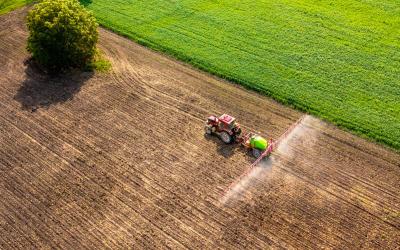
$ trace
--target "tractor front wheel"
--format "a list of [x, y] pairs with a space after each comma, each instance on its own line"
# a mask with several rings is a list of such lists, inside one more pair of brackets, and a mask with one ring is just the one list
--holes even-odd
[[205, 132], [207, 135], [211, 135], [212, 133], [212, 128], [209, 126], [205, 126]]
[[261, 150], [254, 148], [252, 149], [252, 153], [255, 158], [259, 158], [260, 157], [262, 153]]
[[220, 135], [221, 140], [225, 143], [228, 144], [232, 142], [232, 136], [230, 135], [226, 132], [222, 132]]

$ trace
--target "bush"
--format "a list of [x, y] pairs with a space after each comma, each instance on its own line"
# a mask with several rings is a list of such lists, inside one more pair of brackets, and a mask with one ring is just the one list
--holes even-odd
[[33, 59], [43, 66], [52, 71], [73, 67], [77, 67], [82, 68], [93, 61], [96, 54], [96, 45], [98, 38], [97, 24], [93, 15], [89, 12], [76, 0], [44, 0], [36, 5], [29, 13], [27, 19], [27, 24], [30, 34], [28, 40], [28, 51], [32, 53]]

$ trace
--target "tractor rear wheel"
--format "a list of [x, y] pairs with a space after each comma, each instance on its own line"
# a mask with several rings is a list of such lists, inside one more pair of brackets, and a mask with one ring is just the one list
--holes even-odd
[[226, 132], [221, 132], [220, 137], [223, 142], [227, 144], [231, 143], [232, 141], [232, 136], [230, 135]]
[[252, 149], [252, 153], [255, 158], [259, 158], [260, 157], [262, 153], [261, 150], [254, 148]]

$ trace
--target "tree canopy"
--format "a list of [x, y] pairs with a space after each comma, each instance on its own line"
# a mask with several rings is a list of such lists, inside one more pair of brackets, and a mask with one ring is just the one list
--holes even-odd
[[58, 70], [73, 67], [83, 67], [93, 61], [96, 51], [96, 46], [98, 39], [97, 23], [92, 13], [87, 11], [77, 0], [45, 0], [35, 5], [35, 6], [29, 13], [27, 19], [27, 25], [30, 33], [29, 36], [27, 49], [31, 53], [34, 60], [45, 67], [50, 70]]

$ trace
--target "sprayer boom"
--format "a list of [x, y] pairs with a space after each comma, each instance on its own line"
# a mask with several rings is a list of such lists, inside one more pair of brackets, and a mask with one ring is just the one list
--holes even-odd
[[283, 139], [285, 139], [288, 135], [296, 126], [302, 122], [305, 116], [303, 116], [299, 119], [293, 124], [279, 137], [277, 141], [272, 140], [272, 139], [270, 140], [268, 148], [261, 154], [251, 166], [252, 167], [256, 166], [262, 159], [269, 156], [273, 151], [273, 150], [277, 148]]
[[[279, 145], [289, 134], [289, 133], [293, 131], [296, 126], [302, 122], [305, 117], [306, 116], [303, 116], [293, 124], [275, 141], [271, 139], [268, 144], [268, 147], [263, 151], [261, 153], [259, 157], [232, 183], [224, 190], [223, 195], [224, 196], [245, 176], [249, 174], [252, 170], [260, 161], [266, 157], [269, 157], [271, 154]], [[236, 142], [241, 144], [247, 148], [251, 147], [249, 146], [247, 142], [251, 137], [254, 133], [248, 133], [246, 134], [236, 138]]]

